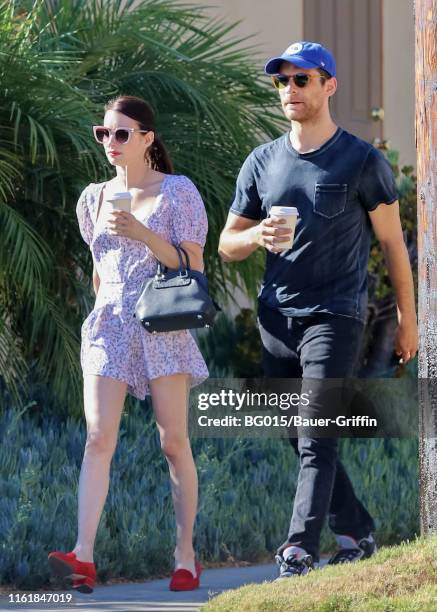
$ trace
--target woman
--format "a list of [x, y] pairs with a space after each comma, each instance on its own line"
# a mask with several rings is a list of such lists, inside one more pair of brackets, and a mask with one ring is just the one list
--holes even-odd
[[[150, 392], [163, 451], [168, 462], [177, 527], [174, 571], [170, 584], [171, 590], [190, 590], [198, 587], [201, 568], [195, 559], [192, 540], [197, 503], [197, 475], [186, 430], [189, 388], [208, 377], [207, 367], [191, 335], [188, 330], [150, 335], [132, 315], [143, 281], [155, 274], [158, 260], [170, 268], [178, 268], [180, 262], [174, 245], [180, 245], [188, 252], [192, 269], [203, 270], [203, 252], [207, 231], [207, 219], [202, 199], [192, 182], [186, 177], [172, 175], [172, 165], [164, 146], [155, 133], [153, 112], [143, 99], [123, 95], [105, 105], [104, 126], [94, 126], [95, 138], [104, 146], [107, 159], [116, 169], [116, 176], [107, 182], [88, 185], [78, 200], [77, 213], [81, 234], [91, 250], [94, 264], [93, 284], [96, 295], [95, 307], [82, 325], [81, 363], [84, 377], [84, 407], [87, 425], [87, 437], [79, 483], [78, 537], [74, 550], [66, 554], [56, 551], [49, 554], [49, 564], [55, 575], [72, 578], [72, 586], [82, 592], [91, 593], [95, 584], [96, 570], [93, 560], [94, 541], [108, 490], [111, 459], [115, 450], [124, 401], [127, 392], [142, 400]], [[115, 193], [126, 191], [126, 184], [132, 196], [131, 213], [112, 209], [106, 201]]]

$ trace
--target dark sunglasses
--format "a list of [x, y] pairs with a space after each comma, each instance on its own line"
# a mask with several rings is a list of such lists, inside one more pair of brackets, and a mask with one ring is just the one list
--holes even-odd
[[93, 130], [95, 138], [98, 143], [103, 144], [109, 141], [111, 133], [113, 134], [116, 142], [119, 144], [127, 144], [130, 139], [132, 134], [136, 132], [146, 133], [150, 130], [144, 130], [132, 128], [120, 128], [112, 129], [102, 126], [93, 126]]
[[320, 78], [324, 79], [323, 75], [313, 75], [305, 73], [298, 73], [290, 76], [279, 74], [272, 76], [273, 85], [277, 89], [284, 89], [288, 85], [290, 80], [293, 80], [293, 83], [299, 88], [304, 88], [309, 82], [311, 78]]

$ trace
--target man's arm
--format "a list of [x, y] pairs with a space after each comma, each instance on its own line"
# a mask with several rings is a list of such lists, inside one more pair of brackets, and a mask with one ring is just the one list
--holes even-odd
[[276, 253], [281, 251], [277, 244], [288, 241], [292, 230], [280, 226], [286, 221], [274, 217], [268, 218], [261, 221], [254, 220], [243, 217], [230, 212], [225, 227], [221, 233], [218, 250], [220, 256], [225, 262], [240, 261], [245, 259], [256, 250], [259, 246], [263, 246], [271, 252]]
[[413, 279], [407, 248], [404, 241], [399, 213], [399, 202], [388, 205], [380, 204], [374, 211], [368, 212], [376, 236], [380, 243], [385, 259], [390, 279], [396, 296], [398, 320], [399, 325], [396, 336], [395, 347], [396, 353], [402, 356], [403, 364], [415, 357], [418, 347], [418, 336]]

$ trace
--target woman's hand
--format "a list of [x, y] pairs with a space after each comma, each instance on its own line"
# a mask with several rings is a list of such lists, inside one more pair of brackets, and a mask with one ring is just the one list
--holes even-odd
[[123, 236], [135, 240], [144, 242], [147, 229], [133, 214], [119, 210], [112, 210], [109, 214], [107, 223], [108, 233], [112, 235]]
[[[111, 210], [105, 220], [105, 225], [110, 235], [122, 236], [139, 241], [144, 242], [158, 260], [165, 266], [172, 269], [179, 269], [179, 259], [175, 248], [161, 236], [148, 228], [143, 224], [132, 214], [124, 211], [116, 210]], [[184, 241], [180, 244], [188, 252], [191, 268], [195, 270], [203, 271], [203, 250], [201, 246], [194, 242]]]

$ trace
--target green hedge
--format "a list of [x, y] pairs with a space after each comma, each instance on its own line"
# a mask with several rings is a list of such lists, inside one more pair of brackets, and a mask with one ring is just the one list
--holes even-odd
[[[63, 421], [53, 416], [23, 414], [7, 409], [0, 416], [0, 531], [0, 582], [19, 588], [37, 588], [48, 582], [47, 553], [53, 549], [70, 550], [76, 543], [77, 485], [85, 438], [85, 423], [71, 419]], [[286, 536], [297, 478], [297, 461], [286, 440], [222, 439], [193, 439], [193, 450], [199, 474], [200, 504], [196, 527], [195, 547], [200, 558], [206, 561], [222, 561], [232, 557], [252, 561], [266, 558]], [[147, 578], [171, 571], [175, 532], [167, 465], [160, 451], [158, 437], [149, 406], [145, 403], [131, 403], [123, 415], [119, 441], [112, 465], [110, 490], [96, 541], [96, 561], [100, 580], [121, 577], [129, 579]], [[398, 542], [418, 532], [417, 442], [413, 440], [342, 440], [341, 450], [358, 493], [377, 520], [379, 544]], [[322, 551], [333, 547], [332, 537], [326, 530], [322, 539]]]

